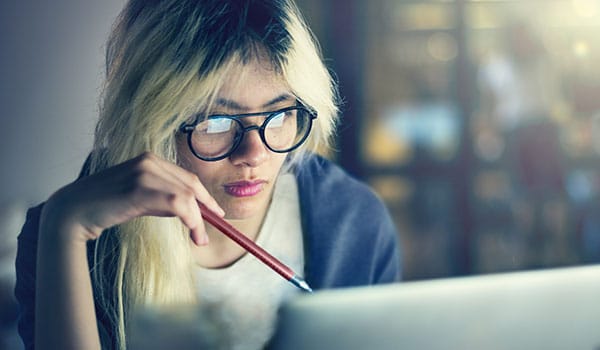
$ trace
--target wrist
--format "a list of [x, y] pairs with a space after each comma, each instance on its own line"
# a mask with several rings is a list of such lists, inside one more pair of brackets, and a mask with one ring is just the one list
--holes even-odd
[[86, 229], [84, 225], [78, 219], [77, 208], [72, 206], [72, 202], [65, 194], [63, 188], [50, 197], [45, 204], [41, 213], [39, 233], [40, 237], [40, 242], [54, 242], [54, 244], [65, 245], [85, 246], [88, 241], [97, 238], [95, 234]]

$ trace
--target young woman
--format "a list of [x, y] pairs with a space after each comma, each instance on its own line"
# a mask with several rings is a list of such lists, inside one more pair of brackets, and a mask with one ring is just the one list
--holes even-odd
[[54, 193], [46, 203], [30, 210], [19, 240], [16, 294], [21, 306], [20, 332], [27, 348], [78, 349], [125, 348], [132, 314], [141, 307], [183, 304], [212, 305], [220, 316], [219, 324], [233, 348], [262, 348], [271, 335], [278, 305], [297, 290], [203, 220], [198, 206], [201, 202], [301, 274], [313, 289], [385, 283], [400, 279], [398, 236], [383, 204], [371, 191], [315, 152], [328, 144], [336, 122], [336, 89], [310, 33], [294, 4], [285, 0], [130, 0], [118, 19], [107, 47], [107, 80], [93, 149], [79, 179]]

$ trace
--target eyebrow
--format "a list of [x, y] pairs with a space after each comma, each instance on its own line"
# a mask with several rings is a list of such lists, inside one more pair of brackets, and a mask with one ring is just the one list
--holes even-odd
[[[216, 102], [217, 105], [228, 108], [236, 110], [247, 110], [251, 108], [249, 108], [238, 103], [236, 101], [224, 98], [218, 98]], [[261, 108], [267, 108], [282, 102], [296, 99], [292, 95], [288, 93], [284, 93], [272, 99], [266, 103], [261, 106]]]

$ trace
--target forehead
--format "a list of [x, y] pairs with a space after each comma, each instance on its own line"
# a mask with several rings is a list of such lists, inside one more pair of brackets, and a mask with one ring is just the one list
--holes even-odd
[[250, 61], [246, 64], [237, 66], [229, 70], [224, 77], [223, 84], [219, 90], [217, 96], [217, 104], [232, 109], [237, 109], [245, 111], [251, 111], [259, 109], [270, 104], [278, 105], [282, 103], [284, 104], [295, 99], [288, 84], [282, 76], [265, 60], [258, 59]]

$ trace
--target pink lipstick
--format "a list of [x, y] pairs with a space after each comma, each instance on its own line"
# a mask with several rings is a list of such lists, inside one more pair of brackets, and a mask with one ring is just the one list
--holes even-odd
[[232, 196], [239, 197], [246, 197], [253, 196], [257, 194], [263, 190], [265, 182], [264, 180], [258, 180], [254, 181], [241, 181], [230, 183], [224, 185], [224, 189], [226, 193]]

